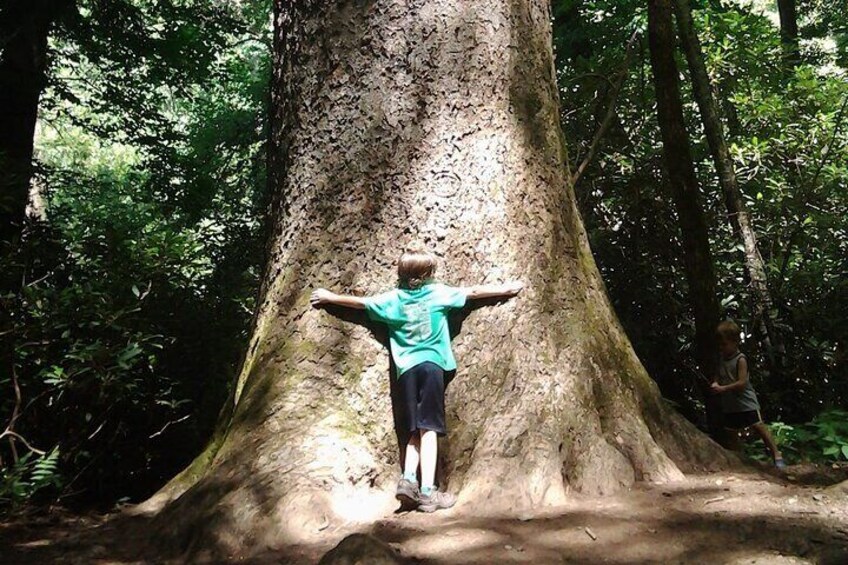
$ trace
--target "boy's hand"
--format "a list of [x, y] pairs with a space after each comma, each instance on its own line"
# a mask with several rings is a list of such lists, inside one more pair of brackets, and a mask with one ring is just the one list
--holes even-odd
[[710, 386], [711, 391], [715, 394], [719, 394], [723, 392], [724, 392], [724, 387], [716, 382], [712, 382]]
[[323, 289], [318, 289], [312, 292], [310, 299], [311, 305], [315, 307], [322, 305], [331, 303], [334, 297], [335, 297], [334, 293], [322, 288]]
[[504, 291], [507, 296], [515, 296], [519, 294], [523, 288], [524, 284], [518, 281], [513, 281], [504, 285]]

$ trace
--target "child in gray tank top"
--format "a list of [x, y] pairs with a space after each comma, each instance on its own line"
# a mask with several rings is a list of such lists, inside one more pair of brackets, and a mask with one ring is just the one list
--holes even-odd
[[737, 324], [729, 320], [721, 323], [717, 328], [720, 358], [717, 377], [711, 386], [713, 392], [720, 395], [722, 410], [724, 415], [725, 427], [734, 433], [751, 428], [759, 435], [771, 452], [775, 466], [780, 469], [784, 468], [785, 464], [773, 438], [760, 416], [760, 407], [756, 393], [750, 381], [747, 360], [745, 356], [739, 349], [741, 331]]

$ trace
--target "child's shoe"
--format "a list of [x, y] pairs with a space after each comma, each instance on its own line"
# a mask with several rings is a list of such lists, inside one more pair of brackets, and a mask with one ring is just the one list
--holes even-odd
[[442, 492], [434, 487], [430, 492], [426, 494], [422, 492], [419, 499], [418, 511], [430, 513], [440, 509], [446, 509], [454, 506], [457, 500], [456, 496], [446, 492]]
[[402, 477], [397, 485], [396, 494], [396, 499], [400, 501], [403, 509], [414, 509], [419, 505], [420, 497], [420, 490], [417, 482]]
[[777, 469], [782, 471], [786, 469], [786, 464], [783, 458], [779, 457], [774, 459], [774, 464]]

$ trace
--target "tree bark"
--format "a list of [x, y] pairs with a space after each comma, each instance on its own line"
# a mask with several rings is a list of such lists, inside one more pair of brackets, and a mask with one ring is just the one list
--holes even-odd
[[777, 0], [780, 24], [780, 34], [784, 52], [784, 57], [787, 63], [794, 68], [800, 61], [800, 47], [799, 43], [796, 0]]
[[0, 53], [0, 244], [12, 244], [19, 239], [24, 223], [32, 171], [33, 142], [39, 99], [45, 84], [46, 59], [48, 33], [55, 18], [69, 2], [61, 0], [40, 0], [28, 2], [20, 0], [7, 0], [0, 10], [0, 39], [2, 46]]
[[[713, 261], [710, 248], [707, 224], [703, 212], [701, 197], [685, 124], [679, 85], [679, 73], [674, 56], [676, 44], [670, 0], [649, 0], [648, 18], [650, 56], [657, 101], [658, 118], [663, 145], [664, 167], [668, 183], [671, 188], [679, 223], [686, 275], [695, 324], [695, 355], [702, 374], [710, 380], [716, 375], [717, 349], [715, 330], [720, 318]], [[708, 384], [705, 380], [702, 384], [706, 401], [708, 426], [714, 437], [721, 437], [721, 413], [716, 397], [709, 393]]]
[[391, 421], [390, 389], [394, 384], [381, 329], [355, 314], [310, 309], [309, 292], [319, 285], [356, 294], [378, 293], [395, 285], [395, 262], [403, 247], [421, 241], [442, 259], [440, 278], [455, 285], [522, 279], [527, 287], [517, 300], [464, 311], [454, 322], [454, 347], [461, 366], [447, 393], [449, 435], [443, 446], [442, 485], [457, 493], [463, 509], [528, 511], [565, 501], [567, 488], [588, 493], [608, 493], [639, 480], [661, 481], [680, 478], [683, 470], [728, 464], [727, 454], [667, 407], [637, 359], [612, 310], [594, 262], [565, 172], [547, 1], [378, 0], [354, 3], [276, 0], [273, 144], [275, 226], [253, 334], [234, 397], [234, 411], [218, 441], [157, 500], [168, 504], [156, 519], [158, 539], [169, 539], [189, 553], [308, 543], [338, 535], [347, 522], [371, 521], [394, 510], [393, 490], [399, 475], [398, 440]]
[[766, 267], [757, 244], [757, 237], [743, 199], [734, 164], [727, 145], [718, 108], [712, 94], [713, 90], [707, 71], [699, 38], [695, 30], [688, 0], [673, 0], [680, 35], [690, 72], [695, 98], [699, 108], [708, 143], [724, 197], [728, 220], [734, 232], [743, 244], [745, 271], [751, 286], [754, 310], [754, 324], [761, 340], [773, 372], [779, 365], [778, 353], [782, 348], [771, 318], [773, 303], [768, 285]]
[[47, 61], [47, 38], [52, 23], [65, 9], [73, 4], [73, 0], [6, 0], [0, 4], [0, 258], [4, 267], [0, 270], [0, 335], [7, 336], [0, 341], [0, 374], [14, 374], [14, 340], [12, 335], [13, 323], [2, 297], [19, 292], [23, 268], [19, 260], [13, 258], [21, 239], [25, 223], [30, 193], [34, 137], [39, 99], [44, 86]]

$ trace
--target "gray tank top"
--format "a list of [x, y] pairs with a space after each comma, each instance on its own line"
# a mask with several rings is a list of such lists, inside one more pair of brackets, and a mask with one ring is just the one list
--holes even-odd
[[[750, 369], [749, 371], [749, 377], [745, 387], [740, 390], [726, 392], [721, 394], [722, 409], [726, 413], [735, 413], [759, 410], [760, 408], [756, 394], [750, 380]], [[719, 363], [719, 384], [724, 385], [732, 384], [738, 380], [737, 375], [738, 363], [740, 359], [745, 358], [743, 353], [739, 352], [729, 359], [720, 358]]]

